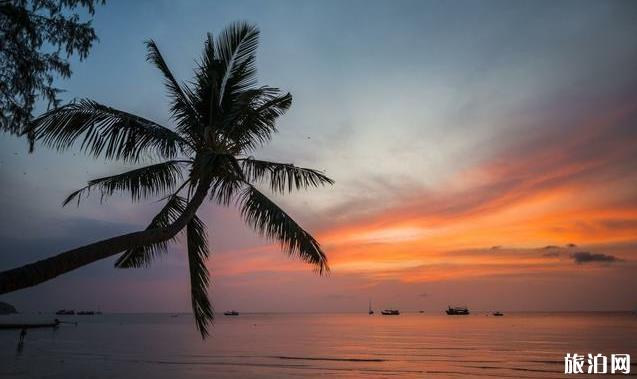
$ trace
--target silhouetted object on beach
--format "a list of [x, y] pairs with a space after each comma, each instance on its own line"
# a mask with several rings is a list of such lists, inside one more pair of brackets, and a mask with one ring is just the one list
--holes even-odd
[[400, 315], [400, 314], [399, 310], [391, 309], [384, 309], [386, 310], [382, 310], [381, 313], [383, 315]]
[[228, 311], [224, 312], [224, 315], [227, 316], [239, 316], [239, 312], [238, 312], [234, 310], [230, 310], [232, 311]]
[[[90, 16], [94, 15], [95, 5], [104, 2], [103, 0], [75, 0], [53, 1], [22, 0], [24, 1], [0, 1], [0, 79], [0, 129], [13, 134], [21, 134], [30, 120], [36, 100], [39, 98], [48, 102], [49, 106], [57, 106], [59, 102], [58, 95], [60, 90], [52, 85], [54, 77], [68, 78], [71, 74], [69, 58], [76, 53], [80, 60], [86, 58], [93, 43], [97, 38], [90, 21], [82, 22], [79, 15], [86, 13]], [[33, 146], [33, 134], [27, 132], [31, 149]]]
[[448, 315], [469, 315], [470, 313], [469, 309], [466, 307], [451, 307], [450, 305], [446, 311], [447, 316]]
[[23, 352], [24, 344], [24, 340], [26, 336], [27, 332], [26, 328], [22, 328], [20, 333], [17, 347], [17, 354], [19, 355]]
[[16, 308], [13, 306], [9, 304], [4, 302], [0, 302], [0, 315], [2, 315], [13, 314], [18, 313]]
[[78, 142], [82, 151], [92, 156], [138, 165], [142, 159], [155, 159], [161, 162], [112, 176], [91, 180], [88, 185], [67, 197], [64, 203], [77, 202], [91, 190], [97, 190], [103, 199], [117, 192], [130, 192], [133, 202], [159, 195], [164, 201], [164, 206], [144, 230], [107, 239], [65, 252], [53, 257], [0, 273], [0, 294], [32, 286], [91, 263], [123, 252], [114, 265], [119, 268], [147, 267], [185, 229], [190, 277], [192, 307], [198, 329], [204, 338], [207, 334], [207, 328], [214, 315], [207, 293], [209, 275], [205, 263], [209, 253], [205, 224], [195, 214], [206, 198], [222, 206], [237, 204], [246, 223], [262, 235], [279, 243], [285, 252], [313, 265], [320, 275], [328, 271], [327, 259], [318, 242], [257, 187], [266, 188], [278, 194], [334, 183], [318, 170], [297, 167], [291, 164], [259, 160], [251, 156], [254, 150], [268, 142], [276, 131], [275, 121], [291, 107], [292, 96], [275, 88], [256, 85], [255, 57], [259, 32], [255, 26], [236, 22], [225, 29], [215, 43], [209, 34], [191, 85], [180, 84], [174, 77], [153, 41], [147, 41], [148, 59], [162, 72], [171, 102], [171, 112], [174, 130], [138, 116], [103, 105], [91, 100], [81, 100], [48, 112], [34, 120], [30, 129], [38, 142], [58, 150], [66, 150]]

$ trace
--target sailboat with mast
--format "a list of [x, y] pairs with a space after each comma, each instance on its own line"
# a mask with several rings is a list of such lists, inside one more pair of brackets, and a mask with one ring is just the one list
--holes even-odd
[[369, 306], [368, 313], [369, 315], [373, 315], [374, 313], [374, 312], [371, 305], [371, 299], [369, 299]]

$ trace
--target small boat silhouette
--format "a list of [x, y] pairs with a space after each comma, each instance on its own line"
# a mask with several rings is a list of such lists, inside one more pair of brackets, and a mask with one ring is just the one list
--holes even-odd
[[0, 324], [0, 329], [19, 329], [44, 328], [57, 328], [61, 322], [56, 318], [53, 322], [41, 323], [22, 323], [4, 324]]
[[496, 316], [501, 316], [505, 315], [503, 313], [499, 311], [496, 311], [491, 315]]
[[371, 298], [369, 301], [369, 308], [368, 313], [369, 315], [373, 315], [374, 314], [374, 310], [373, 312], [371, 304]]
[[234, 310], [230, 310], [232, 311], [228, 311], [224, 312], [224, 315], [227, 316], [239, 316], [239, 312], [238, 312]]
[[448, 315], [469, 315], [470, 313], [469, 309], [466, 307], [451, 307], [450, 305], [446, 311], [447, 316]]
[[382, 310], [381, 313], [383, 315], [400, 315], [400, 314], [399, 310], [393, 309], [384, 309], [386, 310]]

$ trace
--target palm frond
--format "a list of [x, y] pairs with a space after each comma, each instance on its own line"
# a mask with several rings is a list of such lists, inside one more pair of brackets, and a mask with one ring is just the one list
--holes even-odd
[[291, 164], [272, 162], [248, 158], [240, 161], [245, 176], [249, 182], [265, 182], [269, 184], [273, 192], [281, 193], [290, 192], [295, 189], [298, 190], [328, 184], [333, 185], [334, 181], [319, 171], [313, 169], [298, 167]]
[[[166, 252], [168, 241], [156, 243], [137, 247], [126, 251], [119, 257], [115, 263], [115, 267], [120, 268], [131, 268], [148, 267], [155, 257], [162, 253]], [[153, 219], [146, 229], [147, 230], [166, 227], [173, 223], [184, 211], [187, 205], [187, 201], [182, 197], [176, 195], [169, 198], [165, 205]]]
[[197, 328], [204, 339], [208, 334], [208, 327], [214, 318], [214, 312], [207, 293], [207, 289], [209, 284], [209, 273], [205, 263], [209, 255], [206, 235], [205, 224], [195, 215], [188, 224], [187, 229], [188, 260], [189, 264], [192, 309]]
[[129, 191], [133, 202], [151, 196], [162, 195], [173, 191], [175, 187], [183, 177], [180, 166], [185, 162], [173, 160], [147, 166], [129, 171], [116, 175], [90, 180], [86, 186], [70, 194], [63, 202], [63, 206], [76, 199], [78, 206], [82, 196], [89, 193], [92, 189], [97, 188], [100, 192], [102, 200], [103, 198], [119, 191]]
[[[162, 73], [165, 79], [165, 84], [168, 90], [171, 100], [171, 112], [173, 116], [179, 124], [177, 130], [184, 132], [189, 125], [198, 123], [199, 117], [192, 103], [192, 94], [186, 85], [180, 85], [169, 68], [158, 47], [153, 40], [146, 41], [147, 51], [147, 60], [153, 63]], [[184, 135], [190, 137], [187, 133]]]
[[247, 91], [240, 96], [236, 101], [231, 112], [228, 113], [224, 119], [224, 125], [223, 134], [229, 139], [235, 143], [237, 151], [249, 151], [270, 141], [272, 134], [276, 132], [276, 120], [281, 116], [286, 113], [292, 103], [292, 97], [290, 93], [282, 94], [278, 88], [263, 87], [258, 89]]
[[158, 124], [135, 115], [102, 105], [92, 100], [84, 99], [47, 112], [33, 121], [27, 131], [33, 133], [35, 139], [50, 147], [60, 150], [65, 150], [81, 139], [80, 149], [86, 153], [96, 157], [102, 156], [107, 159], [119, 159], [130, 162], [136, 162], [143, 158], [154, 158], [171, 159], [189, 149], [188, 143], [175, 132]]
[[210, 194], [210, 199], [216, 201], [219, 205], [229, 206], [236, 197], [243, 186], [243, 181], [237, 178], [225, 177], [224, 178], [220, 178], [214, 181], [211, 187]]
[[219, 89], [219, 104], [222, 105], [224, 98], [241, 91], [255, 84], [256, 78], [255, 56], [258, 43], [259, 31], [257, 27], [243, 22], [239, 22], [228, 25], [222, 32], [217, 40], [216, 51], [221, 62], [220, 72], [221, 76], [221, 83]]
[[192, 124], [187, 131], [192, 135], [194, 139], [199, 139], [203, 140], [205, 127], [210, 127], [217, 115], [219, 106], [219, 88], [221, 80], [220, 68], [221, 63], [216, 56], [214, 40], [212, 34], [208, 33], [204, 46], [204, 50], [201, 58], [195, 71], [195, 77], [192, 83], [193, 89], [191, 96], [193, 100], [193, 105], [200, 117], [200, 122], [196, 124]]
[[318, 242], [306, 231], [300, 226], [284, 211], [266, 196], [251, 185], [247, 184], [239, 200], [241, 207], [241, 214], [247, 223], [262, 235], [272, 240], [280, 242], [282, 248], [289, 256], [297, 256], [304, 261], [313, 265], [318, 273], [322, 274], [329, 271], [327, 259]]

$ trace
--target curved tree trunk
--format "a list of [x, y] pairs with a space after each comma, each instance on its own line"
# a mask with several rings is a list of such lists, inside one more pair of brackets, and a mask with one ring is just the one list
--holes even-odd
[[129, 249], [144, 245], [166, 241], [172, 238], [183, 229], [196, 213], [206, 196], [210, 187], [210, 181], [199, 183], [196, 191], [185, 209], [184, 213], [170, 225], [166, 227], [135, 232], [111, 238], [97, 242], [64, 252], [55, 256], [0, 273], [0, 294], [6, 293], [30, 287], [54, 278], [58, 276], [99, 260], [115, 255]]

